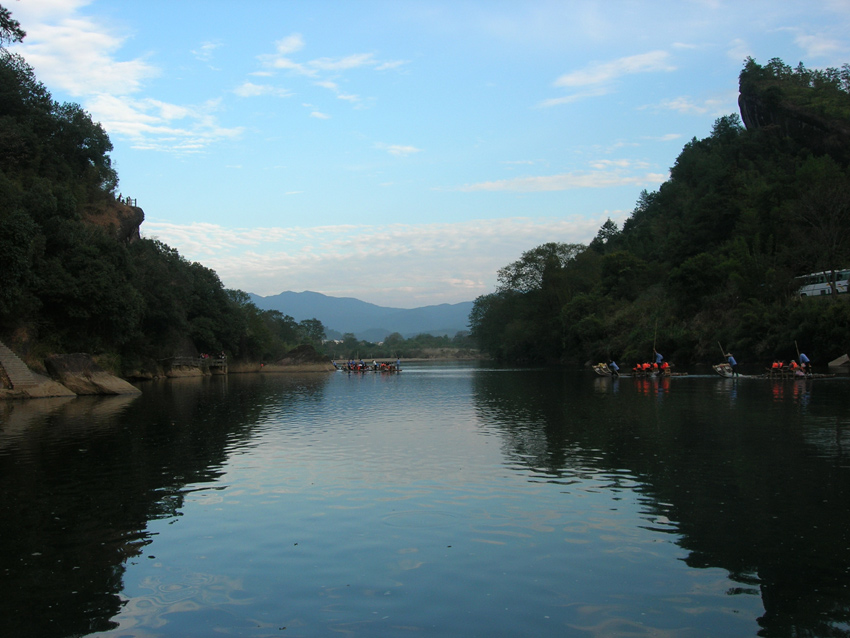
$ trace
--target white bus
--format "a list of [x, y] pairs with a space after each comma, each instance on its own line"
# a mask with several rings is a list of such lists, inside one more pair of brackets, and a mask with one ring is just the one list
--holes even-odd
[[[832, 288], [830, 284], [832, 277], [832, 271], [824, 271], [809, 274], [795, 278], [799, 285], [798, 294], [803, 297], [808, 296], [815, 296], [832, 294]], [[848, 293], [848, 279], [850, 279], [850, 269], [835, 270], [835, 286], [837, 294]]]

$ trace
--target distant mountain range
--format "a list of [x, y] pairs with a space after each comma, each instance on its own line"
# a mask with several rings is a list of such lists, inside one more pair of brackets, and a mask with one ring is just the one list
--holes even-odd
[[375, 342], [382, 341], [387, 335], [397, 332], [406, 338], [425, 333], [453, 337], [458, 331], [468, 331], [468, 318], [474, 302], [434, 305], [411, 309], [383, 307], [353, 298], [339, 298], [308, 291], [298, 293], [288, 291], [281, 294], [264, 297], [249, 292], [250, 298], [257, 307], [264, 310], [277, 310], [292, 317], [297, 321], [314, 318], [320, 320], [325, 327], [328, 339], [340, 339], [344, 333], [353, 333], [360, 339]]

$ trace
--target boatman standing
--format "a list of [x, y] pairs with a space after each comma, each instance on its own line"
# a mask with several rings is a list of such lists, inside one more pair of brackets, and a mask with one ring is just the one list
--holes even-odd
[[658, 352], [654, 350], [655, 360], [655, 365], [660, 366], [663, 360], [663, 356]]
[[730, 367], [733, 375], [737, 377], [739, 374], [737, 370], [737, 362], [734, 357], [731, 353], [726, 353], [725, 356]]
[[612, 373], [612, 377], [613, 376], [619, 377], [619, 368], [615, 361], [611, 360], [608, 365], [609, 369], [611, 369]]
[[811, 375], [812, 373], [810, 360], [805, 353], [800, 353], [799, 358], [800, 364], [804, 371], [807, 375]]

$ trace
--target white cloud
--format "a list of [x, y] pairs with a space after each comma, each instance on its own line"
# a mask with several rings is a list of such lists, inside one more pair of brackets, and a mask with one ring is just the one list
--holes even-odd
[[593, 164], [602, 170], [583, 172], [576, 172], [552, 175], [522, 177], [469, 184], [455, 189], [466, 192], [487, 191], [510, 192], [536, 192], [559, 191], [589, 188], [607, 188], [621, 186], [651, 187], [656, 186], [668, 178], [668, 175], [656, 173], [628, 174], [622, 169], [635, 167], [629, 163], [619, 165], [600, 161]]
[[638, 73], [662, 71], [669, 72], [676, 68], [667, 62], [669, 55], [666, 51], [657, 50], [642, 54], [624, 57], [607, 62], [593, 63], [584, 69], [572, 72], [561, 76], [554, 82], [554, 86], [561, 87], [581, 87], [608, 83], [620, 77]]
[[358, 53], [337, 57], [322, 57], [304, 61], [296, 61], [291, 54], [296, 53], [306, 46], [301, 34], [295, 34], [276, 42], [276, 53], [257, 55], [267, 74], [273, 71], [287, 71], [314, 79], [313, 85], [332, 91], [338, 99], [354, 104], [358, 109], [363, 107], [363, 99], [358, 95], [341, 89], [337, 78], [346, 72], [357, 69], [366, 68], [382, 71], [398, 68], [406, 63], [402, 61], [379, 61], [373, 53]]
[[403, 66], [409, 62], [402, 60], [396, 60], [394, 61], [388, 61], [380, 63], [375, 67], [375, 70], [380, 71], [391, 70], [399, 68]]
[[600, 171], [605, 170], [632, 169], [646, 170], [650, 165], [644, 161], [638, 161], [627, 159], [611, 160], [607, 159], [593, 160], [589, 163], [591, 167]]
[[753, 57], [753, 49], [743, 40], [739, 38], [733, 40], [729, 43], [729, 47], [727, 51], [727, 57], [734, 61], [742, 64], [747, 57]]
[[304, 41], [302, 36], [296, 33], [277, 41], [275, 44], [278, 54], [285, 55], [299, 51], [304, 47]]
[[700, 101], [695, 100], [688, 96], [681, 96], [662, 101], [656, 108], [675, 111], [682, 114], [689, 115], [703, 115], [705, 114], [719, 116], [737, 110], [737, 92], [731, 92], [725, 96], [705, 98]]
[[23, 2], [8, 2], [3, 4], [13, 13], [13, 18], [19, 21], [29, 37], [33, 25], [41, 22], [50, 21], [56, 22], [74, 15], [79, 9], [91, 4], [92, 0], [27, 0]]
[[385, 151], [392, 155], [399, 156], [406, 156], [420, 152], [423, 150], [413, 146], [407, 145], [392, 145], [380, 143], [376, 143], [374, 147]]
[[286, 70], [310, 77], [317, 77], [320, 72], [339, 72], [364, 67], [377, 67], [386, 68], [384, 63], [376, 60], [373, 53], [364, 53], [352, 54], [337, 58], [325, 57], [318, 58], [304, 62], [299, 62], [292, 59], [291, 54], [296, 53], [305, 47], [305, 43], [301, 34], [293, 34], [275, 43], [276, 52], [271, 54], [262, 54], [257, 57], [266, 68], [280, 70]]
[[332, 117], [331, 116], [325, 113], [318, 111], [315, 110], [310, 113], [310, 117], [316, 118], [319, 119], [329, 119]]
[[623, 57], [607, 62], [595, 62], [582, 69], [565, 74], [556, 79], [552, 86], [563, 88], [581, 88], [585, 89], [563, 97], [547, 99], [541, 102], [538, 106], [549, 107], [571, 103], [584, 99], [601, 96], [609, 93], [613, 90], [612, 85], [615, 80], [624, 76], [640, 73], [653, 72], [670, 72], [677, 68], [668, 62], [669, 54], [665, 51], [657, 50], [641, 54]]
[[101, 122], [109, 133], [133, 140], [133, 148], [184, 153], [198, 151], [217, 141], [239, 137], [244, 130], [240, 127], [227, 128], [220, 126], [212, 113], [217, 107], [217, 103], [212, 101], [200, 106], [187, 107], [166, 103], [151, 99], [134, 99], [105, 94], [92, 97], [87, 104], [95, 119]]
[[842, 42], [828, 37], [822, 34], [799, 34], [795, 39], [795, 43], [802, 49], [807, 58], [817, 58], [830, 57], [845, 53], [848, 49], [846, 42]]
[[702, 104], [698, 104], [692, 100], [689, 96], [681, 96], [663, 101], [660, 105], [661, 108], [687, 114], [703, 114], [707, 112], [707, 108]]
[[91, 20], [69, 17], [57, 22], [28, 24], [25, 42], [14, 47], [15, 51], [20, 52], [35, 69], [40, 80], [51, 86], [58, 87], [77, 98], [100, 93], [123, 95], [139, 92], [144, 81], [159, 75], [159, 70], [142, 59], [119, 61], [113, 56], [123, 44], [123, 38], [109, 32]]
[[[145, 82], [159, 75], [161, 71], [141, 57], [127, 60], [118, 59], [125, 39], [115, 28], [78, 14], [78, 10], [89, 2], [68, 0], [34, 0], [24, 4], [16, 15], [26, 26], [27, 36], [24, 43], [15, 47], [35, 69], [39, 79], [49, 86], [59, 88], [80, 101], [96, 121], [101, 122], [111, 136], [125, 136], [133, 142], [134, 148], [158, 150], [182, 153], [196, 152], [223, 139], [231, 139], [240, 135], [242, 127], [222, 127], [213, 113], [219, 109], [218, 100], [211, 100], [199, 105], [179, 105], [150, 97], [142, 98], [136, 97], [145, 87]], [[216, 45], [207, 43], [195, 55], [209, 53]]]
[[218, 42], [204, 42], [199, 48], [192, 50], [192, 54], [199, 60], [206, 62], [209, 62], [212, 58], [214, 51], [222, 45]]
[[670, 133], [661, 136], [655, 137], [649, 137], [645, 138], [655, 141], [659, 141], [664, 142], [675, 141], [681, 139], [683, 135], [676, 133]]
[[355, 54], [336, 59], [326, 57], [313, 60], [307, 63], [309, 67], [315, 70], [328, 71], [339, 71], [368, 66], [375, 66], [379, 63], [374, 60], [374, 54]]
[[551, 98], [541, 101], [538, 106], [546, 108], [560, 105], [573, 103], [582, 100], [595, 97], [599, 97], [610, 93], [612, 89], [609, 87], [597, 87], [591, 90], [582, 91], [558, 98]]
[[242, 97], [253, 97], [269, 95], [280, 97], [289, 97], [293, 94], [288, 90], [270, 85], [260, 85], [250, 82], [246, 82], [234, 89], [234, 93]]
[[144, 236], [155, 236], [178, 250], [187, 259], [200, 261], [217, 272], [226, 286], [264, 295], [276, 294], [286, 290], [310, 290], [336, 296], [352, 296], [375, 303], [399, 307], [468, 301], [494, 290], [496, 272], [531, 247], [551, 241], [586, 243], [592, 239], [606, 218], [621, 222], [628, 213], [606, 211], [592, 219], [536, 219], [532, 218], [482, 219], [458, 223], [370, 225], [276, 228], [229, 228], [207, 223], [182, 225], [152, 220], [146, 221], [142, 228]]

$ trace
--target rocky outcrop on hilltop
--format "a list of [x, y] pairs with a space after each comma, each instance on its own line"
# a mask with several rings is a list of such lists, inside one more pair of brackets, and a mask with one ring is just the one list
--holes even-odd
[[781, 91], [768, 89], [760, 93], [753, 90], [746, 92], [742, 89], [738, 101], [743, 123], [748, 130], [763, 129], [775, 130], [788, 137], [804, 138], [810, 143], [816, 140], [825, 148], [846, 148], [850, 143], [850, 128], [845, 121], [827, 118], [784, 99]]
[[847, 160], [850, 146], [850, 95], [846, 79], [842, 79], [842, 72], [836, 69], [808, 70], [800, 65], [795, 70], [775, 58], [763, 67], [750, 59], [739, 77], [739, 95], [738, 102], [742, 120], [747, 130], [762, 130], [779, 134], [792, 139], [818, 153], [826, 153], [838, 160]]
[[140, 227], [144, 220], [144, 213], [142, 209], [134, 205], [135, 200], [123, 199], [119, 197], [119, 199], [100, 202], [95, 206], [89, 208], [83, 216], [83, 221], [88, 224], [96, 226], [102, 229], [110, 236], [120, 243], [132, 243], [140, 239]]

